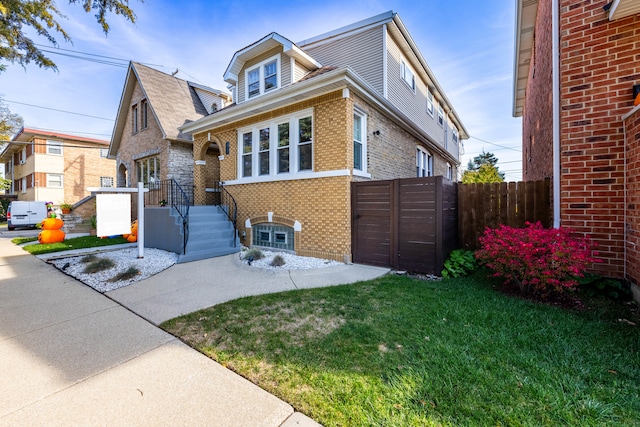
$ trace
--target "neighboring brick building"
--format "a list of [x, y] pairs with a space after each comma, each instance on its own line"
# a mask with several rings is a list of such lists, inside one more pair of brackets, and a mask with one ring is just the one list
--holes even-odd
[[[346, 261], [351, 260], [351, 182], [357, 180], [376, 180], [441, 175], [452, 179], [457, 173], [461, 140], [468, 138], [466, 130], [396, 12], [388, 12], [295, 44], [275, 32], [235, 53], [224, 75], [232, 90], [235, 104], [181, 127], [181, 131], [193, 135], [195, 204], [206, 204], [211, 169], [238, 203], [239, 230], [245, 244], [293, 250], [297, 253]], [[221, 156], [205, 157], [213, 148]]]
[[[623, 120], [633, 107], [634, 89], [640, 82], [640, 42], [640, 2], [632, 0], [598, 1], [559, 0], [557, 11], [558, 29], [553, 26], [553, 0], [517, 0], [516, 49], [514, 107], [514, 116], [523, 116], [523, 175], [525, 180], [535, 180], [550, 177], [554, 178], [556, 224], [593, 236], [599, 244], [600, 256], [604, 262], [593, 266], [597, 272], [609, 276], [628, 279], [637, 284], [640, 279], [636, 268], [640, 264], [635, 241], [640, 230], [638, 195], [639, 152], [634, 147], [639, 136], [630, 129], [637, 129], [637, 112]], [[553, 39], [557, 36], [557, 72], [554, 76]], [[553, 89], [554, 77], [557, 82], [557, 93]], [[554, 102], [558, 113], [554, 116]], [[554, 154], [557, 161], [553, 167]]]
[[27, 128], [22, 128], [0, 154], [0, 162], [5, 163], [5, 177], [13, 182], [8, 194], [16, 194], [18, 200], [30, 201], [34, 200], [51, 201], [57, 206], [64, 202], [73, 204], [89, 195], [86, 187], [114, 186], [114, 161], [107, 158], [109, 141], [94, 139]]
[[231, 103], [231, 97], [223, 92], [184, 80], [161, 72], [138, 63], [130, 62], [109, 150], [109, 157], [116, 160], [118, 187], [135, 187], [138, 180], [146, 184], [174, 178], [188, 194], [193, 194], [193, 168], [192, 141], [190, 135], [183, 134], [178, 129], [182, 124], [201, 118]]

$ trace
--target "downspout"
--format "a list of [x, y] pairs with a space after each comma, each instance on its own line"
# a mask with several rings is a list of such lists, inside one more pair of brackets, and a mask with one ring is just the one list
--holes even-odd
[[560, 155], [560, 73], [559, 56], [560, 52], [559, 45], [560, 32], [559, 23], [559, 0], [552, 0], [552, 89], [553, 119], [553, 228], [560, 228], [561, 223], [560, 212], [560, 176], [561, 172]]

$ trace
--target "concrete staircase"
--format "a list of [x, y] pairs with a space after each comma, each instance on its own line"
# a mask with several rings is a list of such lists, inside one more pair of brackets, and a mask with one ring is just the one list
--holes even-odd
[[185, 254], [179, 255], [178, 263], [182, 263], [215, 257], [240, 252], [240, 243], [232, 224], [220, 206], [191, 206], [189, 210], [189, 234]]

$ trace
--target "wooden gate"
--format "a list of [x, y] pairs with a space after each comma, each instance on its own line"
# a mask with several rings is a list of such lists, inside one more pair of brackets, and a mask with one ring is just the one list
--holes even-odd
[[388, 267], [414, 272], [440, 275], [447, 254], [455, 248], [457, 233], [457, 185], [440, 177], [430, 177], [367, 182], [352, 182], [352, 249], [354, 262]]

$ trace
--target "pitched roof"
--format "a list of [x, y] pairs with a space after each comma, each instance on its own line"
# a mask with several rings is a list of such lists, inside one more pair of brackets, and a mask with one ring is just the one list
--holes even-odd
[[105, 145], [109, 144], [109, 141], [103, 140], [62, 133], [39, 129], [23, 127], [12, 139], [11, 141], [29, 142], [34, 137], [50, 137], [81, 142], [95, 143], [96, 144]]
[[147, 100], [148, 105], [160, 128], [165, 139], [191, 141], [190, 135], [182, 133], [177, 129], [182, 125], [201, 118], [208, 114], [207, 110], [197, 94], [195, 89], [207, 91], [216, 96], [220, 96], [222, 92], [205, 86], [193, 84], [189, 82], [138, 63], [131, 61], [128, 71], [117, 115], [109, 153], [110, 157], [115, 155], [119, 147], [136, 82], [139, 84]]

